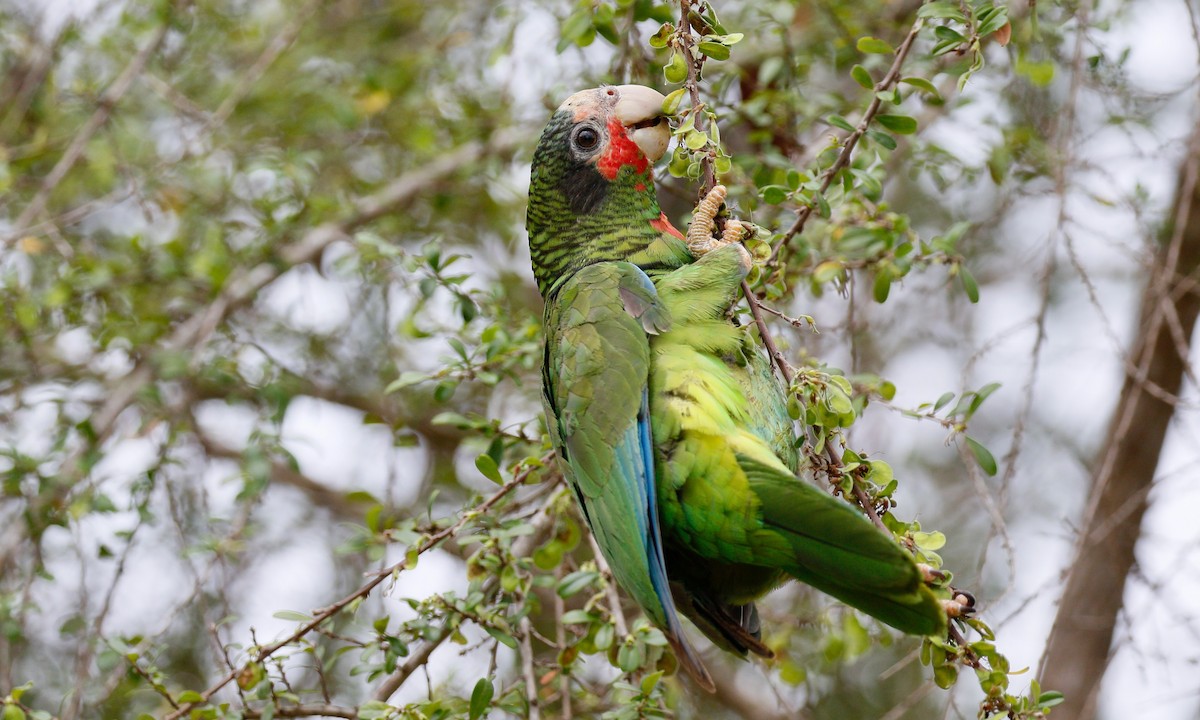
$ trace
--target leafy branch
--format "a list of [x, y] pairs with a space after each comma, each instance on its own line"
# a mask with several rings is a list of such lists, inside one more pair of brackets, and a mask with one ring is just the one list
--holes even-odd
[[[841, 150], [835, 162], [822, 173], [821, 180], [813, 200], [801, 206], [793, 223], [773, 244], [768, 264], [775, 263], [781, 250], [796, 236], [801, 233], [812, 214], [819, 206], [818, 196], [823, 196], [843, 169], [849, 166], [854, 151], [860, 139], [867, 133], [872, 122], [883, 106], [885, 94], [894, 89], [901, 78], [903, 66], [924, 22], [919, 16], [914, 22], [905, 38], [895, 50], [895, 57], [891, 66], [883, 78], [872, 87], [874, 93], [871, 101], [859, 122], [840, 142]], [[891, 53], [891, 47], [876, 38], [863, 38], [859, 43], [859, 50], [865, 47], [877, 53], [880, 49], [877, 44], [881, 44]]]
[[[473, 509], [462, 513], [455, 523], [426, 536], [418, 543], [408, 549], [404, 558], [388, 567], [375, 573], [373, 578], [348, 595], [320, 610], [288, 636], [256, 650], [246, 662], [246, 667], [258, 665], [281, 649], [294, 643], [318, 628], [352, 604], [367, 597], [380, 584], [415, 564], [417, 557], [460, 533], [467, 525], [486, 513], [530, 478], [533, 473], [543, 467], [552, 459], [552, 455], [548, 455], [535, 462], [527, 464], [513, 475], [499, 490]], [[242, 670], [231, 670], [203, 691], [198, 693], [184, 694], [190, 699], [178, 705], [175, 711], [166, 716], [166, 720], [177, 720], [185, 716], [194, 708], [209, 701], [217, 692], [238, 678]]]

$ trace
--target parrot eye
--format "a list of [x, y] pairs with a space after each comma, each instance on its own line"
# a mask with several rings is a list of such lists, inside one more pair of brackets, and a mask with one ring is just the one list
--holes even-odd
[[592, 150], [598, 145], [600, 138], [599, 133], [595, 128], [586, 125], [579, 128], [575, 133], [573, 139], [573, 143], [578, 149], [586, 151]]

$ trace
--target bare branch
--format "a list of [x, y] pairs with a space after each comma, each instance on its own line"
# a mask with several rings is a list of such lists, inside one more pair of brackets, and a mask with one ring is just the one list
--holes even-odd
[[[354, 720], [359, 717], [357, 708], [338, 706], [326, 703], [309, 703], [291, 706], [286, 705], [272, 707], [271, 716], [276, 717], [298, 718], [321, 717], [332, 717], [345, 718], [349, 720]], [[241, 711], [243, 718], [262, 718], [266, 714], [262, 711], [244, 707]]]

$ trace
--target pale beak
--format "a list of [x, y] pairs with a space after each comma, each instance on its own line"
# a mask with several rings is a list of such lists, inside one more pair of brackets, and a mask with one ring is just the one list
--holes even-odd
[[613, 109], [614, 114], [627, 130], [627, 134], [652, 163], [657, 161], [665, 154], [671, 138], [671, 129], [662, 109], [665, 98], [662, 94], [648, 87], [637, 85], [621, 85], [614, 88], [619, 94], [619, 98]]

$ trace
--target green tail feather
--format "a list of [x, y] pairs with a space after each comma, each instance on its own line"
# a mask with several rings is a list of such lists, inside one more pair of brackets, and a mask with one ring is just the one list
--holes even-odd
[[913, 558], [846, 503], [776, 469], [740, 456], [738, 460], [761, 504], [767, 554], [792, 576], [906, 633], [921, 635], [943, 634], [946, 628], [946, 616], [940, 602], [924, 582]]

